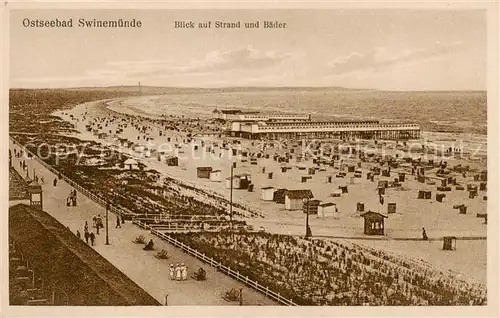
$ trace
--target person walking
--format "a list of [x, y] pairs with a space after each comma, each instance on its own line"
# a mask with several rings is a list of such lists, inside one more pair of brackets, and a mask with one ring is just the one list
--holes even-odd
[[81, 235], [78, 229], [76, 232], [77, 237], [81, 239]]
[[84, 233], [88, 233], [88, 223], [89, 222], [85, 221], [84, 229]]
[[424, 227], [422, 227], [422, 239], [424, 240], [428, 240], [428, 235], [427, 237], [426, 231]]
[[121, 228], [120, 220], [120, 216], [118, 214], [116, 220], [116, 224], [115, 228]]
[[54, 178], [53, 182], [53, 186], [56, 187], [57, 185], [57, 178]]
[[89, 236], [90, 238], [89, 232], [86, 231], [84, 234], [84, 237], [87, 244], [89, 243]]
[[89, 237], [91, 241], [91, 246], [94, 246], [95, 236], [93, 232], [90, 232]]

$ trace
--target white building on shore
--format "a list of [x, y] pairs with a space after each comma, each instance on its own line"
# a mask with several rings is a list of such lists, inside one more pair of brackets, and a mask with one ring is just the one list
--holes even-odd
[[420, 125], [412, 124], [382, 123], [378, 121], [345, 121], [333, 122], [299, 121], [294, 122], [286, 121], [272, 122], [274, 121], [250, 121], [234, 120], [231, 124], [228, 134], [235, 137], [241, 137], [251, 139], [279, 139], [283, 138], [290, 139], [349, 139], [353, 138], [368, 139], [388, 139], [392, 140], [405, 139], [416, 139], [420, 138]]

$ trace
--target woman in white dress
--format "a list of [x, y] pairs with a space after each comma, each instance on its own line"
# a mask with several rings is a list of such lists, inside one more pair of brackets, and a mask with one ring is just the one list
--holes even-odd
[[180, 281], [182, 277], [181, 274], [182, 271], [180, 266], [179, 265], [178, 263], [175, 268], [176, 276], [176, 280]]
[[187, 266], [183, 263], [181, 264], [182, 276], [182, 280], [187, 280], [187, 274], [188, 276], [187, 270]]
[[169, 275], [170, 273], [170, 279], [173, 280], [175, 279], [175, 269], [173, 264], [170, 264]]

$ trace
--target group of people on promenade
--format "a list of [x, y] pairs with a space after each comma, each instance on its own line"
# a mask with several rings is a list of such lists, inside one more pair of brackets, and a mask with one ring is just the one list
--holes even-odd
[[183, 263], [179, 264], [170, 264], [170, 270], [169, 275], [170, 273], [170, 279], [179, 281], [183, 280], [187, 280], [188, 274], [188, 266]]
[[[84, 238], [87, 244], [89, 244], [89, 239], [91, 243], [91, 246], [94, 246], [95, 238], [96, 238], [94, 233], [93, 232], [89, 232], [88, 226], [88, 222], [86, 220], [84, 227]], [[80, 234], [79, 230], [77, 230], [76, 235], [80, 238], [81, 238], [81, 234]], [[97, 234], [99, 234], [98, 231]]]
[[[94, 246], [95, 239], [96, 237], [93, 231], [89, 231], [89, 226], [87, 221], [85, 221], [84, 230], [84, 238], [87, 244], [89, 244], [89, 239], [92, 247], [93, 246]], [[92, 227], [96, 229], [96, 234], [99, 235], [99, 229], [104, 228], [102, 218], [99, 213], [97, 216], [93, 216], [92, 221], [93, 221], [93, 225]], [[117, 216], [116, 227], [114, 228], [121, 228], [121, 224], [125, 222], [124, 221], [123, 218], [118, 215]], [[81, 238], [81, 234], [79, 230], [77, 230], [76, 235], [80, 238]], [[76, 194], [76, 189], [75, 191], [75, 196]]]
[[93, 227], [96, 228], [96, 232], [99, 236], [99, 232], [100, 228], [104, 228], [103, 221], [102, 222], [102, 218], [99, 213], [96, 217], [95, 214], [92, 219], [93, 223]]
[[[19, 165], [22, 170], [25, 171], [26, 171], [26, 177], [28, 177], [29, 176], [28, 171], [28, 165], [27, 165], [25, 160], [21, 160], [23, 161], [19, 161]], [[35, 173], [33, 177], [33, 178], [37, 183], [40, 182], [43, 186], [44, 182], [44, 178], [42, 177], [39, 178]], [[23, 150], [17, 151], [14, 149], [15, 156], [16, 158], [20, 158], [23, 154]]]
[[23, 156], [24, 152], [21, 148], [19, 151], [15, 148], [14, 149], [14, 156], [17, 158], [21, 158]]

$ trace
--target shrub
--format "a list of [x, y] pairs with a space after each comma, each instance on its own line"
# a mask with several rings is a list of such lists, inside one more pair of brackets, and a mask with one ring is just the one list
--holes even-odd
[[134, 241], [136, 243], [140, 244], [144, 244], [145, 242], [145, 237], [143, 235], [139, 235], [141, 236], [136, 237]]
[[159, 251], [156, 255], [157, 258], [162, 259], [167, 259], [169, 258], [168, 253], [166, 250], [163, 249]]

